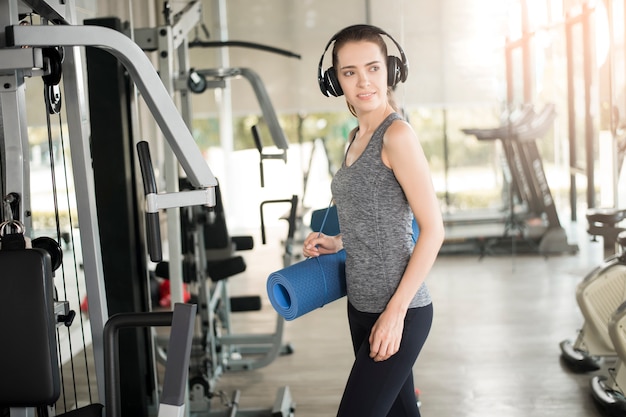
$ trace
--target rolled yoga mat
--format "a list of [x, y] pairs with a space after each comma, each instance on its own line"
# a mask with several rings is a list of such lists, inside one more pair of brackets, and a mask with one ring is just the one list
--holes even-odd
[[272, 305], [277, 312], [287, 320], [293, 320], [305, 314], [341, 298], [346, 295], [345, 266], [345, 249], [334, 254], [322, 255], [304, 260], [272, 273], [267, 279], [267, 291]]

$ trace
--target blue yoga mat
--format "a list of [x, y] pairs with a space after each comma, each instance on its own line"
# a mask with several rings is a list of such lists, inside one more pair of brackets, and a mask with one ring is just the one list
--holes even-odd
[[272, 273], [267, 279], [267, 291], [271, 304], [278, 313], [287, 320], [293, 320], [305, 314], [341, 298], [346, 295], [345, 268], [345, 251], [341, 250], [335, 254], [325, 255], [304, 260]]

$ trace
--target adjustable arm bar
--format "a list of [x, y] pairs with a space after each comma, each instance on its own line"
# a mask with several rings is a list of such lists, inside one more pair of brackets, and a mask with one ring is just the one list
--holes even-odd
[[259, 152], [260, 158], [260, 164], [259, 162], [260, 170], [260, 175], [261, 187], [264, 187], [264, 167], [263, 163], [265, 159], [282, 159], [286, 164], [287, 155], [285, 150], [278, 154], [269, 154], [263, 153], [263, 144], [259, 134], [257, 125], [252, 125], [251, 130], [255, 144]]
[[94, 26], [7, 26], [6, 31], [6, 45], [19, 47], [26, 46], [36, 47], [59, 46], [89, 46], [102, 48], [116, 57], [125, 67], [141, 93], [143, 98], [193, 186], [200, 188], [213, 187], [217, 185], [217, 181], [204, 159], [183, 119], [149, 59], [137, 44], [126, 36], [112, 29]]
[[258, 101], [265, 121], [267, 125], [274, 143], [276, 147], [284, 151], [288, 149], [288, 142], [282, 129], [268, 93], [259, 75], [253, 70], [249, 68], [239, 67], [224, 69], [210, 69], [196, 70], [195, 73], [220, 79], [231, 77], [244, 77], [251, 85]]
[[216, 204], [215, 188], [192, 190], [158, 194], [156, 182], [148, 144], [146, 141], [141, 141], [137, 144], [137, 148], [144, 188], [144, 192], [146, 199], [146, 226], [148, 251], [153, 262], [161, 262], [162, 256], [159, 210], [164, 209], [184, 206], [205, 205], [213, 208]]

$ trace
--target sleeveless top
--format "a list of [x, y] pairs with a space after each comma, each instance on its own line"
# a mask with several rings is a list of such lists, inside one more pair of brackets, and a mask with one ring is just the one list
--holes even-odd
[[[350, 303], [360, 312], [377, 313], [382, 312], [398, 286], [414, 248], [412, 223], [413, 215], [405, 195], [392, 170], [383, 163], [381, 156], [384, 134], [391, 123], [402, 118], [398, 113], [391, 113], [375, 131], [364, 151], [352, 165], [346, 166], [345, 157], [341, 167], [334, 176], [331, 185], [332, 193], [337, 209], [344, 248], [346, 252], [346, 270], [347, 296]], [[424, 283], [414, 296], [409, 308], [421, 307], [432, 303], [427, 287]]]

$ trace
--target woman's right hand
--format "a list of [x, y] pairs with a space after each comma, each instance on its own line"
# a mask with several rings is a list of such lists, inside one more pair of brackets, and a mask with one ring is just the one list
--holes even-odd
[[303, 255], [306, 257], [316, 257], [322, 254], [331, 254], [340, 251], [343, 247], [341, 235], [333, 236], [328, 236], [318, 232], [312, 232], [305, 238], [303, 245]]

